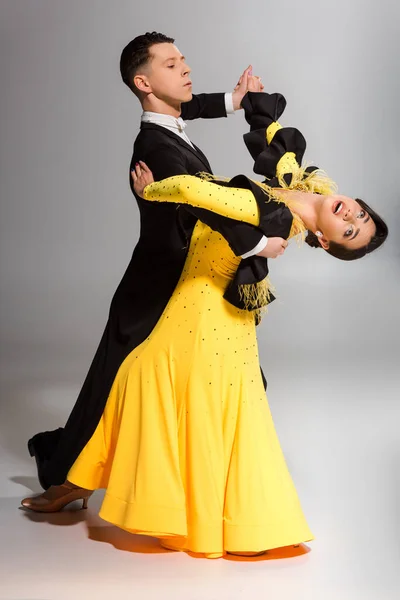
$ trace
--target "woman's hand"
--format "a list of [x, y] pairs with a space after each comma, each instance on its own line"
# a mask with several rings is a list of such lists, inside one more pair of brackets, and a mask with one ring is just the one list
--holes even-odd
[[248, 78], [248, 90], [246, 91], [253, 92], [263, 92], [264, 88], [264, 85], [262, 84], [261, 77], [255, 76], [251, 76], [249, 77]]
[[154, 182], [154, 178], [152, 172], [142, 160], [135, 164], [135, 169], [131, 171], [131, 175], [133, 180], [134, 185], [134, 189], [137, 195], [144, 199], [144, 190], [146, 186]]

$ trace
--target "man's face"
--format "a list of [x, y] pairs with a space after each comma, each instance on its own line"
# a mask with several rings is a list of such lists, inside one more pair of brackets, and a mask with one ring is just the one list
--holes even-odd
[[174, 44], [170, 43], [162, 43], [153, 45], [150, 49], [151, 58], [143, 72], [142, 76], [148, 87], [140, 89], [146, 93], [152, 93], [159, 99], [173, 106], [192, 99], [192, 84], [189, 77], [191, 71], [190, 67], [186, 64], [185, 58]]

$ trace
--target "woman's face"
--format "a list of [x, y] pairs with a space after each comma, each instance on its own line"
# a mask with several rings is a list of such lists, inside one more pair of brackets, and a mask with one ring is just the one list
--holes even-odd
[[317, 222], [318, 230], [322, 232], [323, 236], [318, 238], [323, 248], [328, 250], [330, 241], [344, 246], [349, 249], [358, 249], [367, 245], [375, 233], [376, 227], [372, 219], [356, 200], [346, 196], [335, 195], [325, 197], [317, 216]]

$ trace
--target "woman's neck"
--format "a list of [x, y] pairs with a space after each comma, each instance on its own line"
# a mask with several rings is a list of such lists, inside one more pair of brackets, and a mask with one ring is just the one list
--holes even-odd
[[319, 194], [308, 192], [278, 188], [273, 188], [273, 193], [282, 198], [282, 200], [287, 202], [288, 206], [292, 212], [298, 215], [307, 229], [315, 232], [318, 228], [317, 223], [317, 215], [320, 207], [324, 200], [325, 196]]

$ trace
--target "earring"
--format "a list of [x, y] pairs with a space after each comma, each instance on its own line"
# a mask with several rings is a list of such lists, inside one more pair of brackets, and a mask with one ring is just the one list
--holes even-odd
[[322, 235], [323, 235], [321, 231], [317, 230], [316, 232], [316, 236], [318, 237], [322, 237]]

